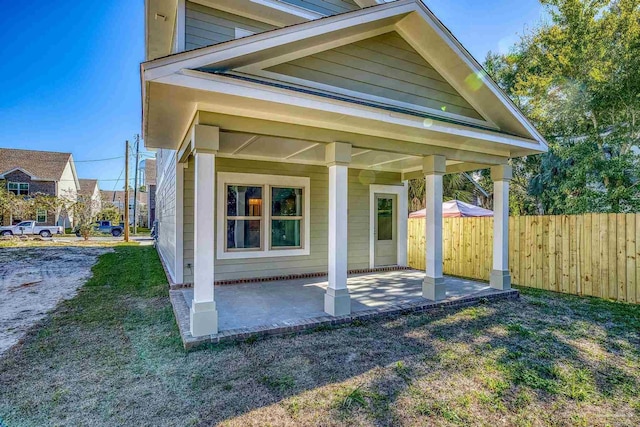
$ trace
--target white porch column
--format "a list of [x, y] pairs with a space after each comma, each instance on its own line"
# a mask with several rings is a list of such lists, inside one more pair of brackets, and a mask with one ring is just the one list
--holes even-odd
[[214, 265], [215, 255], [214, 248], [215, 238], [214, 234], [215, 192], [215, 154], [219, 145], [219, 128], [213, 127], [196, 125], [193, 130], [195, 170], [194, 175], [195, 185], [194, 202], [194, 244], [193, 279], [194, 297], [191, 308], [190, 317], [190, 331], [194, 337], [214, 334], [218, 334], [218, 315], [214, 295]]
[[175, 210], [175, 240], [175, 264], [174, 271], [176, 283], [184, 284], [184, 178], [186, 163], [179, 162], [179, 160], [176, 160], [176, 169]]
[[326, 148], [326, 160], [329, 171], [329, 210], [328, 215], [329, 219], [328, 238], [328, 286], [325, 295], [325, 312], [333, 316], [349, 315], [351, 311], [351, 304], [347, 284], [348, 243], [347, 238], [348, 216], [348, 165], [351, 160], [351, 144], [341, 143], [330, 143]]
[[512, 178], [512, 168], [508, 165], [499, 165], [491, 168], [491, 177], [494, 182], [494, 229], [493, 252], [493, 268], [490, 279], [490, 284], [492, 288], [503, 290], [507, 290], [511, 288], [511, 280], [508, 263], [509, 253], [508, 241], [509, 239], [509, 182]]
[[442, 272], [443, 258], [442, 222], [443, 184], [443, 176], [446, 171], [446, 160], [444, 156], [434, 155], [423, 158], [423, 172], [425, 176], [426, 238], [426, 274], [423, 283], [423, 298], [435, 301], [446, 298], [446, 289]]
[[402, 195], [398, 197], [398, 215], [399, 217], [397, 234], [398, 244], [397, 262], [398, 266], [404, 267], [408, 266], [408, 227], [409, 207], [408, 198], [409, 180], [402, 180], [403, 188]]

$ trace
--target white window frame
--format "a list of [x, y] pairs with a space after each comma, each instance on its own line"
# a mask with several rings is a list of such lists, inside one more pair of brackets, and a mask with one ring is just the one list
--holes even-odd
[[[15, 191], [10, 188], [13, 185], [17, 186], [16, 187], [15, 192], [16, 190], [17, 191], [16, 195], [28, 195], [29, 193], [30, 187], [29, 183], [23, 182], [15, 182], [9, 181], [7, 185], [7, 190], [11, 192]], [[23, 186], [21, 185], [26, 185], [26, 192], [25, 194], [21, 194], [21, 190], [20, 186]]]
[[260, 221], [260, 246], [257, 248], [228, 248], [228, 243], [227, 239], [223, 239], [224, 249], [224, 253], [235, 252], [263, 251], [265, 242], [264, 235], [267, 228], [265, 224], [266, 218], [265, 210], [266, 208], [266, 198], [265, 193], [268, 189], [263, 185], [256, 184], [252, 185], [239, 185], [242, 186], [260, 188], [262, 196], [261, 200], [262, 204], [261, 209], [261, 215], [257, 216], [239, 215], [229, 216], [227, 212], [228, 194], [227, 187], [236, 185], [233, 183], [226, 183], [224, 187], [224, 200], [222, 205], [224, 208], [224, 216], [225, 236], [227, 235], [226, 232], [227, 221], [231, 220], [240, 221]]
[[[37, 209], [36, 212], [36, 223], [46, 223], [47, 221], [47, 210], [45, 209]], [[44, 216], [44, 220], [43, 221], [39, 221], [39, 217], [42, 215]]]
[[[221, 260], [226, 259], [243, 259], [258, 258], [304, 256], [310, 254], [310, 201], [311, 197], [310, 178], [307, 177], [219, 172], [217, 172], [217, 197], [216, 258]], [[253, 250], [234, 250], [226, 251], [226, 189], [227, 185], [257, 186], [263, 188], [263, 225], [261, 231], [261, 248]], [[288, 188], [303, 188], [303, 216], [301, 222], [302, 231], [301, 242], [302, 248], [271, 248], [271, 187]]]

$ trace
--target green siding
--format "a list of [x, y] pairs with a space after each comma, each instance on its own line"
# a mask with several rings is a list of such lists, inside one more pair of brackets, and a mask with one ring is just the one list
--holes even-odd
[[239, 28], [256, 33], [258, 33], [276, 28], [275, 26], [225, 12], [190, 2], [186, 2], [185, 37], [185, 46], [186, 50], [194, 49], [235, 39], [235, 28]]
[[427, 107], [477, 119], [483, 119], [464, 98], [424, 59], [396, 32], [391, 32], [382, 35], [322, 52], [268, 68], [268, 71], [353, 91], [423, 107]]
[[184, 170], [183, 193], [183, 214], [184, 218], [183, 231], [183, 249], [184, 253], [183, 262], [183, 274], [185, 283], [193, 283], [193, 277], [194, 239], [194, 203], [195, 181], [194, 175], [195, 169], [195, 164], [194, 157], [190, 156], [188, 160], [187, 166]]
[[172, 279], [176, 280], [176, 216], [176, 175], [175, 150], [160, 149], [157, 153], [159, 175], [158, 180], [159, 185], [156, 189], [156, 216], [159, 222], [158, 250], [165, 261], [170, 272]]
[[[263, 277], [291, 274], [326, 272], [328, 256], [328, 169], [323, 166], [317, 166], [272, 162], [266, 162], [216, 158], [216, 172], [251, 173], [273, 175], [301, 176], [310, 178], [311, 215], [310, 216], [310, 255], [305, 256], [215, 260], [215, 280], [228, 280], [244, 278]], [[349, 169], [349, 208], [348, 235], [349, 269], [369, 268], [369, 184], [401, 184], [401, 177], [399, 173], [375, 172], [375, 182], [363, 181], [361, 170]], [[191, 240], [193, 235], [192, 228], [193, 209], [188, 210], [185, 198], [185, 238], [184, 242], [185, 254], [185, 266], [193, 261], [193, 242], [188, 247], [188, 215], [191, 219]], [[185, 267], [185, 282], [193, 281], [189, 270]], [[185, 195], [187, 191], [187, 178], [185, 174]]]
[[361, 9], [353, 0], [281, 0], [284, 2], [326, 15], [332, 15], [351, 11]]

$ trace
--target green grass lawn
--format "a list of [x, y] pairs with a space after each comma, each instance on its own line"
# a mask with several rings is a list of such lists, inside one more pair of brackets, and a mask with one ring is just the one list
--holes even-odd
[[0, 417], [8, 426], [57, 425], [239, 425], [567, 425], [640, 426], [640, 307], [524, 289], [520, 300], [495, 302], [463, 309], [444, 309], [438, 312], [318, 330], [312, 333], [207, 347], [186, 354], [182, 347], [168, 298], [166, 280], [153, 247], [122, 246], [101, 257], [90, 280], [75, 299], [62, 303], [47, 320], [32, 330], [23, 345], [10, 350], [0, 361]]

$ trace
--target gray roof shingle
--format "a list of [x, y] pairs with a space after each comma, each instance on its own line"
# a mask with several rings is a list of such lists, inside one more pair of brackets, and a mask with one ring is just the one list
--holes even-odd
[[79, 195], [88, 196], [92, 196], [94, 193], [95, 189], [98, 185], [98, 180], [96, 179], [79, 179], [80, 188], [78, 192]]
[[48, 181], [60, 181], [66, 166], [72, 158], [71, 153], [66, 153], [42, 151], [0, 148], [0, 175], [4, 174], [19, 168], [35, 178]]

